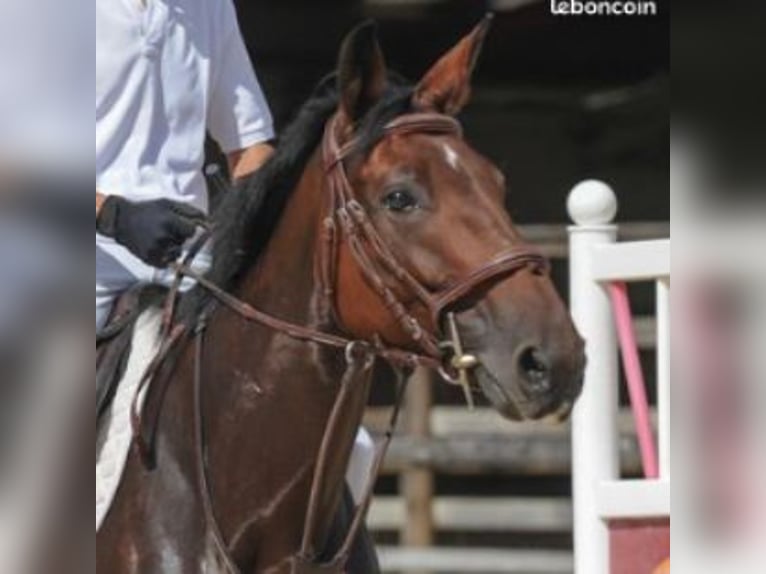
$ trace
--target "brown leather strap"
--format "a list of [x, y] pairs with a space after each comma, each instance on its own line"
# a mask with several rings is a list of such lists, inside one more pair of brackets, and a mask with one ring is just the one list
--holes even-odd
[[[144, 374], [132, 402], [131, 409], [131, 424], [136, 448], [145, 467], [152, 468], [154, 464], [155, 439], [165, 395], [172, 379], [172, 372], [157, 381], [157, 376], [173, 350], [188, 333], [187, 325], [174, 324], [176, 308], [184, 275], [178, 272], [164, 302], [160, 334], [160, 348]], [[194, 241], [180, 264], [182, 268], [187, 268], [209, 240], [213, 231], [207, 227]], [[140, 402], [151, 386], [159, 398], [153, 413], [142, 412]]]
[[507, 251], [481, 267], [477, 268], [462, 280], [444, 289], [431, 299], [431, 311], [434, 317], [438, 317], [445, 309], [467, 296], [479, 286], [490, 280], [498, 280], [504, 276], [525, 268], [530, 268], [539, 273], [546, 273], [549, 269], [549, 264], [542, 256], [528, 247], [524, 246]]
[[346, 354], [346, 370], [343, 376], [339, 393], [336, 398], [329, 418], [326, 424], [316, 462], [306, 517], [300, 554], [301, 558], [313, 560], [316, 556], [317, 550], [314, 546], [316, 536], [323, 518], [320, 514], [322, 501], [321, 497], [326, 489], [327, 469], [331, 461], [331, 456], [338, 430], [347, 414], [346, 412], [347, 400], [351, 393], [358, 390], [361, 377], [371, 377], [374, 356], [363, 350], [358, 353], [350, 349]]
[[[160, 408], [157, 408], [155, 417], [150, 419], [153, 424], [146, 430], [143, 425], [144, 417], [141, 411], [141, 403], [145, 393], [156, 378], [171, 352], [187, 333], [187, 328], [180, 324], [174, 326], [168, 335], [161, 343], [157, 353], [148, 366], [139, 384], [131, 404], [131, 425], [135, 446], [145, 468], [154, 468], [154, 442]], [[163, 396], [171, 378], [169, 374], [160, 381], [160, 394]]]
[[[325, 427], [313, 475], [300, 552], [293, 558], [293, 562], [299, 564], [313, 564], [316, 560], [317, 550], [314, 546], [315, 538], [324, 517], [320, 515], [322, 496], [326, 487], [325, 481], [328, 467], [331, 462], [331, 452], [342, 420], [346, 415], [344, 408], [351, 392], [358, 389], [361, 378], [371, 376], [374, 357], [367, 348], [350, 346], [345, 353], [347, 363], [340, 390], [334, 402], [332, 410]], [[241, 572], [223, 536], [213, 503], [206, 443], [203, 392], [204, 375], [203, 371], [204, 351], [204, 340], [207, 324], [204, 316], [195, 328], [194, 377], [194, 448], [199, 490], [206, 520], [214, 546], [228, 574], [240, 574]], [[364, 493], [342, 545], [327, 565], [342, 571], [349, 559], [353, 545], [363, 525], [373, 497], [375, 484], [394, 434], [409, 378], [402, 377], [394, 407], [386, 434], [378, 449]]]
[[394, 437], [394, 433], [398, 423], [407, 387], [410, 381], [410, 377], [400, 374], [397, 394], [386, 432], [382, 441], [377, 448], [376, 454], [362, 498], [344, 542], [333, 561], [345, 565], [350, 557], [353, 546], [363, 526], [374, 496], [374, 489], [382, 470], [383, 463]]
[[137, 317], [140, 310], [140, 305], [135, 306], [121, 313], [113, 319], [111, 319], [108, 325], [100, 332], [96, 334], [96, 348], [112, 340], [124, 331]]
[[240, 571], [225, 542], [214, 508], [208, 466], [205, 430], [205, 420], [203, 396], [203, 379], [204, 341], [207, 325], [203, 317], [195, 329], [194, 388], [194, 449], [199, 492], [202, 499], [203, 509], [214, 547], [222, 560], [224, 568], [231, 574], [239, 574]]
[[381, 346], [365, 341], [357, 340], [313, 329], [283, 320], [259, 310], [251, 305], [242, 301], [231, 295], [200, 274], [185, 266], [179, 265], [173, 265], [177, 272], [193, 279], [206, 289], [213, 297], [244, 319], [261, 324], [298, 340], [315, 343], [339, 349], [346, 349], [350, 346], [355, 346], [364, 349], [371, 354], [379, 357], [396, 366], [403, 367], [413, 367], [422, 366], [430, 368], [438, 368], [441, 364], [438, 359], [397, 348]]

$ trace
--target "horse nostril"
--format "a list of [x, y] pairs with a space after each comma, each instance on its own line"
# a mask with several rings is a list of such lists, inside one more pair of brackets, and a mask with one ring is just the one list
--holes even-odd
[[537, 347], [527, 347], [519, 354], [518, 365], [521, 373], [528, 382], [541, 390], [545, 390], [550, 384], [550, 366], [548, 361], [542, 350]]

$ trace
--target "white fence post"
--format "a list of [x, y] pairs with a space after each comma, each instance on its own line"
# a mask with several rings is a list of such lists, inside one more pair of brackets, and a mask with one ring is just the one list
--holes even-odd
[[593, 247], [600, 244], [613, 243], [617, 240], [617, 227], [613, 223], [617, 210], [617, 201], [614, 192], [603, 182], [589, 180], [578, 184], [570, 194], [568, 202], [569, 215], [576, 224], [569, 228], [570, 240], [570, 279], [571, 307], [576, 326], [586, 341], [588, 360], [583, 393], [573, 414], [573, 473], [575, 574], [609, 574], [609, 534], [607, 524], [599, 517], [597, 509], [597, 488], [604, 481], [617, 479], [619, 475], [619, 435], [617, 431], [618, 401], [618, 373], [617, 346], [610, 302], [607, 292], [593, 280], [591, 265]]

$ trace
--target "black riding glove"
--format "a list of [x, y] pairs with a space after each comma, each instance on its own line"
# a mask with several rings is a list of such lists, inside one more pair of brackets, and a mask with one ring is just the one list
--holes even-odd
[[109, 196], [103, 204], [96, 220], [96, 231], [122, 245], [147, 264], [160, 268], [179, 258], [186, 241], [193, 236], [198, 226], [205, 223], [205, 214], [193, 207], [165, 199], [143, 202], [132, 202], [120, 196]]

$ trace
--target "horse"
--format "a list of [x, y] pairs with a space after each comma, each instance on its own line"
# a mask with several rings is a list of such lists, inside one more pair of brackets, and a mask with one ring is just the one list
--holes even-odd
[[[334, 519], [343, 499], [345, 471], [375, 372], [387, 361], [401, 374], [421, 364], [482, 392], [498, 412], [512, 420], [567, 417], [582, 388], [585, 347], [550, 279], [545, 260], [523, 241], [504, 207], [506, 184], [502, 172], [465, 142], [456, 117], [470, 99], [471, 79], [491, 21], [487, 19], [446, 52], [416, 85], [408, 85], [387, 69], [374, 24], [359, 25], [342, 42], [336, 72], [319, 86], [284, 133], [273, 157], [241, 190], [226, 195], [213, 221], [213, 267], [195, 290], [182, 298], [174, 321], [189, 327], [178, 343], [164, 392], [149, 394], [145, 410], [158, 413], [150, 465], [136, 448], [130, 453], [121, 488], [97, 538], [97, 570], [111, 574], [365, 572], [331, 543]], [[359, 532], [360, 512], [356, 512], [349, 532]]]

